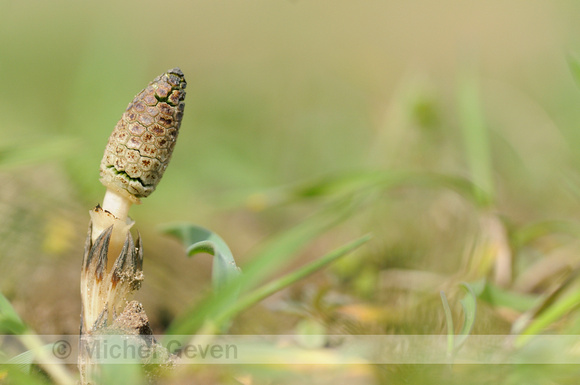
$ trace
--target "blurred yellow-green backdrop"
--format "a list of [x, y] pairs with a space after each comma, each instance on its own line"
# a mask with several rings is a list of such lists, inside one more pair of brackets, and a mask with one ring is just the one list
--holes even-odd
[[[210, 259], [187, 260], [178, 244], [158, 234], [159, 225], [179, 221], [193, 222], [216, 230], [230, 245], [242, 267], [261, 240], [299, 222], [321, 202], [287, 201], [280, 197], [288, 186], [359, 172], [382, 171], [427, 172], [472, 179], [491, 195], [493, 220], [502, 220], [506, 236], [530, 223], [551, 220], [575, 222], [580, 216], [580, 94], [567, 61], [580, 51], [580, 4], [572, 1], [350, 1], [334, 0], [156, 1], [0, 1], [0, 288], [34, 329], [47, 333], [75, 333], [79, 323], [78, 275], [89, 209], [101, 200], [105, 189], [99, 182], [98, 167], [107, 138], [129, 101], [154, 77], [178, 65], [188, 80], [185, 116], [172, 162], [155, 193], [130, 211], [145, 239], [145, 285], [137, 297], [143, 301], [158, 332], [196, 297], [198, 288], [210, 279]], [[466, 268], [475, 253], [468, 246], [481, 225], [479, 209], [457, 195], [438, 189], [402, 188], [368, 197], [367, 213], [348, 222], [295, 259], [303, 262], [365, 232], [376, 236], [362, 258], [369, 263], [338, 266], [333, 276], [307, 281], [313, 286], [352, 283], [342, 288], [345, 294], [389, 308], [393, 317], [380, 320], [394, 331], [404, 330], [397, 306], [402, 296], [392, 270], [385, 288], [378, 273], [397, 268], [419, 270], [446, 277], [477, 278], [494, 275], [492, 267]], [[533, 245], [533, 252], [511, 259], [511, 277], [500, 285], [523, 293], [540, 293], [552, 280], [528, 282], [518, 275], [557, 249], [565, 267], [577, 268], [578, 239], [557, 236]], [[247, 315], [241, 331], [273, 332], [293, 325], [271, 320], [276, 307], [258, 310], [263, 323]], [[483, 331], [509, 332], [513, 317], [492, 309]], [[465, 137], [472, 116], [487, 134], [482, 142]], [[443, 331], [438, 322], [412, 331]], [[477, 99], [475, 112], [462, 103], [472, 95]], [[511, 244], [514, 256], [521, 251]]]

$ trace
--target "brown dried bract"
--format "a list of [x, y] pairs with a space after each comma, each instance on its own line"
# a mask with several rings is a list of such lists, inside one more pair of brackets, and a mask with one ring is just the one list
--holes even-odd
[[157, 77], [143, 90], [139, 93], [129, 105], [109, 138], [100, 167], [101, 181], [105, 186], [119, 192], [125, 191], [137, 198], [147, 197], [154, 191], [168, 164], [176, 142], [183, 115], [186, 83], [184, 76], [179, 68], [174, 68]]
[[122, 249], [116, 259], [112, 269], [107, 271], [108, 254], [113, 226], [110, 227], [101, 233], [94, 243], [91, 238], [92, 230], [92, 222], [91, 222], [86, 240], [81, 273], [81, 296], [83, 308], [81, 315], [81, 334], [91, 333], [104, 327], [115, 320], [131, 294], [139, 289], [144, 277], [142, 270], [143, 262], [143, 249], [140, 237], [134, 242], [130, 233], [128, 232]]

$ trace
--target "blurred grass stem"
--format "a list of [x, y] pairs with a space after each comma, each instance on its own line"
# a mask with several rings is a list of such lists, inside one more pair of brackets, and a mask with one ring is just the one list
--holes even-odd
[[44, 342], [34, 333], [21, 335], [19, 338], [24, 346], [31, 351], [34, 351], [37, 356], [39, 362], [43, 362], [39, 366], [54, 380], [57, 385], [73, 385], [77, 383], [75, 379], [71, 375], [55, 358], [53, 355], [45, 351], [43, 347], [45, 346]]

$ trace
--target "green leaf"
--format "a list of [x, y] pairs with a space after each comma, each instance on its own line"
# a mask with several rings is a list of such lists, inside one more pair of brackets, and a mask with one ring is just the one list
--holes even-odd
[[3, 380], [2, 383], [12, 384], [19, 385], [49, 385], [54, 383], [47, 380], [45, 376], [41, 378], [40, 374], [34, 373], [27, 373], [21, 370], [15, 365], [2, 364], [4, 365], [0, 365], [0, 376]]
[[14, 319], [5, 317], [2, 315], [0, 315], [0, 333], [5, 334], [13, 334], [15, 335], [23, 333], [26, 329], [26, 326], [22, 323]]
[[[478, 298], [496, 307], [506, 307], [521, 312], [528, 311], [538, 303], [539, 297], [533, 295], [523, 294], [503, 289], [489, 282], [483, 280], [476, 283], [469, 283]], [[475, 285], [480, 286], [477, 289]]]
[[[246, 309], [278, 291], [321, 269], [337, 259], [347, 254], [369, 240], [371, 236], [365, 236], [354, 241], [331, 252], [299, 269], [261, 287], [243, 296], [237, 301], [230, 301], [235, 282], [218, 294], [207, 297], [199, 304], [188, 311], [170, 326], [167, 335], [182, 335], [195, 333], [202, 325], [218, 331], [221, 326], [240, 312]], [[237, 279], [240, 280], [246, 275], [244, 274]]]
[[445, 314], [447, 326], [447, 344], [448, 342], [447, 351], [449, 356], [452, 357], [461, 347], [465, 343], [473, 328], [475, 321], [477, 305], [476, 297], [474, 291], [468, 283], [462, 283], [460, 285], [465, 292], [464, 296], [460, 301], [463, 311], [463, 321], [461, 329], [456, 339], [452, 313], [447, 299], [445, 294], [442, 290], [440, 294]]
[[[182, 335], [195, 333], [202, 325], [210, 323], [237, 302], [238, 293], [246, 293], [259, 285], [277, 271], [287, 265], [302, 248], [306, 246], [309, 242], [340, 223], [352, 213], [357, 207], [341, 201], [330, 205], [319, 212], [291, 228], [270, 238], [254, 255], [251, 260], [243, 269], [243, 273], [231, 282], [222, 287], [219, 294], [213, 293], [197, 304], [188, 309], [171, 324], [167, 334]], [[186, 232], [177, 235], [188, 240]], [[218, 324], [223, 325], [222, 320]]]
[[459, 349], [463, 344], [467, 338], [471, 333], [475, 321], [477, 306], [477, 302], [475, 294], [470, 285], [466, 283], [461, 283], [461, 286], [464, 290], [466, 292], [464, 297], [460, 300], [463, 310], [464, 317], [464, 321], [457, 340], [456, 344], [455, 349]]
[[223, 313], [219, 315], [218, 320], [231, 318], [237, 314], [273, 294], [291, 285], [320, 270], [341, 257], [346, 255], [371, 239], [370, 235], [366, 235], [330, 252], [316, 260], [278, 279], [266, 284], [243, 296], [230, 309], [224, 309]]
[[215, 290], [220, 291], [236, 278], [240, 274], [240, 270], [235, 261], [232, 253], [224, 240], [215, 233], [202, 227], [190, 224], [176, 224], [165, 227], [163, 231], [167, 234], [176, 237], [181, 240], [185, 247], [188, 256], [191, 256], [202, 253], [213, 255], [212, 278], [212, 283]]
[[0, 293], [0, 333], [20, 334], [24, 332], [27, 328], [14, 309], [10, 303], [2, 293]]
[[18, 369], [29, 374], [31, 366], [34, 362], [36, 357], [39, 355], [39, 350], [43, 350], [40, 354], [52, 354], [52, 349], [54, 344], [48, 344], [33, 350], [28, 350], [8, 360], [7, 364], [15, 365]]

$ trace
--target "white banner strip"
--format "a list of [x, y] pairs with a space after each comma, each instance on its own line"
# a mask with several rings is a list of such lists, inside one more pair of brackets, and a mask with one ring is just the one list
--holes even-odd
[[222, 335], [218, 336], [200, 335], [160, 336], [112, 335], [92, 336], [81, 339], [77, 336], [64, 335], [22, 336], [0, 336], [0, 364], [55, 363], [76, 364], [80, 353], [95, 364], [126, 364], [138, 362], [157, 363], [171, 362], [178, 365], [207, 364], [268, 364], [285, 365], [382, 364], [580, 364], [580, 336], [556, 335], [531, 336], [526, 342], [517, 336], [505, 335], [484, 335], [468, 336], [463, 340], [456, 336], [452, 341], [445, 335], [263, 335]]

